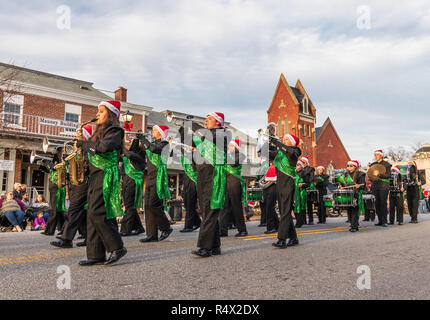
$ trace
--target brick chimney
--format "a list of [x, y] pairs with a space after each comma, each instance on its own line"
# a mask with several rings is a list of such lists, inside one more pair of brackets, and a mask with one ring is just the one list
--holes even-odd
[[127, 102], [127, 89], [120, 86], [115, 92], [115, 100], [118, 100], [123, 102]]

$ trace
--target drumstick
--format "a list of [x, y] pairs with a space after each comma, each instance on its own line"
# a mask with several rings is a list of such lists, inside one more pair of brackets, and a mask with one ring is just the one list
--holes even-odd
[[[341, 187], [344, 189], [349, 188], [353, 188], [357, 186], [355, 185], [350, 185], [352, 186]], [[358, 184], [358, 186], [363, 186], [366, 184]]]

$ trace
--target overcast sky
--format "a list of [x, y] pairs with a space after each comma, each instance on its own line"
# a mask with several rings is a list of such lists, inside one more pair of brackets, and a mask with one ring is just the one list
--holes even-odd
[[[422, 0], [406, 1], [294, 1], [282, 0], [228, 1], [224, 0], [120, 1], [102, 0], [82, 1], [0, 0], [0, 61], [43, 71], [94, 82], [94, 87], [113, 91], [120, 85], [128, 88], [128, 101], [153, 107], [157, 110], [169, 109], [203, 115], [211, 111], [224, 112], [227, 120], [240, 129], [249, 129], [252, 134], [267, 124], [267, 112], [279, 77], [282, 72], [292, 87], [300, 79], [317, 109], [317, 126], [321, 126], [326, 118], [330, 116], [350, 156], [365, 163], [371, 160], [372, 150], [429, 141], [428, 112], [430, 93], [430, 2]], [[70, 7], [70, 30], [64, 17], [61, 5]]]

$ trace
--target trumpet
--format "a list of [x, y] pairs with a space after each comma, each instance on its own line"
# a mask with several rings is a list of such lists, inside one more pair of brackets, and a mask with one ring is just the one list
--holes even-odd
[[31, 153], [30, 158], [30, 163], [32, 163], [33, 164], [36, 159], [52, 161], [54, 159], [50, 157], [41, 156], [36, 154], [37, 153], [33, 150]]
[[47, 137], [44, 137], [43, 140], [42, 144], [42, 148], [45, 154], [46, 153], [47, 153], [49, 147], [62, 147], [64, 148], [69, 144], [74, 142], [74, 140], [69, 140], [63, 143], [53, 143], [49, 141]]
[[276, 124], [272, 122], [268, 124], [265, 130], [261, 129], [260, 128], [257, 132], [259, 136], [269, 137], [270, 138], [274, 138], [278, 139], [278, 137], [276, 135]]
[[174, 120], [180, 120], [185, 122], [186, 121], [195, 121], [197, 120], [193, 120], [193, 116], [192, 115], [188, 115], [185, 117], [180, 117], [173, 114], [173, 112], [169, 112], [166, 114], [166, 118], [169, 123], [173, 121]]
[[125, 131], [125, 134], [140, 134], [144, 136], [149, 136], [149, 137], [153, 134], [151, 133], [145, 133], [140, 130], [135, 132], [129, 131]]
[[172, 145], [176, 145], [181, 147], [185, 149], [192, 150], [193, 148], [192, 146], [184, 144], [184, 143], [177, 142], [173, 140], [174, 139], [170, 136], [168, 139], [168, 143]]

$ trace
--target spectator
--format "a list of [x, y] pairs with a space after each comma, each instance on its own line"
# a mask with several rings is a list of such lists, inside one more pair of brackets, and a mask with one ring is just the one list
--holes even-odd
[[43, 196], [44, 195], [39, 194], [38, 196], [37, 194], [36, 200], [31, 207], [31, 208], [33, 211], [32, 218], [35, 219], [38, 213], [39, 212], [43, 212], [43, 219], [46, 221], [44, 222], [48, 221], [49, 217], [49, 204], [48, 204]]
[[29, 207], [30, 203], [29, 205], [29, 194], [25, 192], [25, 193], [22, 194], [22, 202], [27, 206], [25, 207]]
[[13, 192], [6, 192], [6, 198], [0, 200], [0, 207], [1, 213], [5, 214], [6, 217], [13, 226], [12, 232], [23, 232], [21, 225], [24, 219], [24, 215], [25, 205], [18, 199], [14, 199]]
[[23, 196], [26, 192], [27, 194], [27, 188], [26, 184], [21, 184], [21, 193]]
[[43, 230], [45, 230], [46, 224], [46, 223], [43, 217], [43, 212], [41, 211], [40, 210], [37, 214], [36, 218], [34, 219], [32, 231]]
[[19, 183], [15, 183], [14, 186], [13, 194], [13, 198], [16, 199], [22, 200], [21, 184]]

